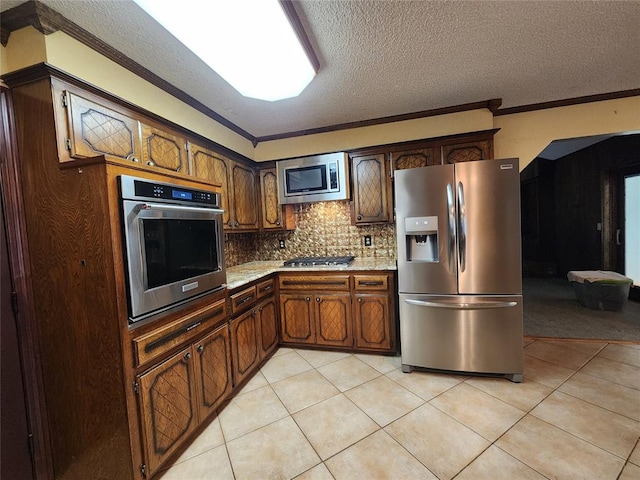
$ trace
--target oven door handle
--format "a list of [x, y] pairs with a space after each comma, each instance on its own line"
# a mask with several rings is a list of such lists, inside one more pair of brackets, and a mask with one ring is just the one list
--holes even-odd
[[189, 206], [168, 204], [146, 203], [141, 203], [135, 206], [139, 210], [161, 210], [180, 211], [187, 212], [210, 213], [223, 213], [223, 210], [218, 208], [213, 208], [195, 207]]

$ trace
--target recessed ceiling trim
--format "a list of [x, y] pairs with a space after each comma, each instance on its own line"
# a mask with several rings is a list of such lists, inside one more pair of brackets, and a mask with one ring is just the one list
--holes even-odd
[[310, 62], [316, 73], [319, 71], [320, 63], [317, 57], [300, 19], [295, 10], [293, 0], [280, 0], [283, 9], [305, 52]]

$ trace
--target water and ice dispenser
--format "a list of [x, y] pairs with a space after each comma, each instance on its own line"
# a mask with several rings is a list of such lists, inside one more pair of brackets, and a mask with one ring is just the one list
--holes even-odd
[[427, 216], [425, 217], [409, 217], [405, 218], [406, 247], [406, 261], [429, 262], [438, 262], [438, 216]]

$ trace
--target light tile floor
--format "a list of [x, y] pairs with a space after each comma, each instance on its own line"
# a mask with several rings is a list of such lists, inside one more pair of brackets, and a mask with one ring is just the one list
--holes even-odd
[[163, 476], [161, 480], [266, 479], [530, 479], [640, 479], [640, 344], [525, 339], [525, 382], [516, 385], [505, 379], [421, 372], [401, 373], [400, 358], [281, 348], [205, 430]]

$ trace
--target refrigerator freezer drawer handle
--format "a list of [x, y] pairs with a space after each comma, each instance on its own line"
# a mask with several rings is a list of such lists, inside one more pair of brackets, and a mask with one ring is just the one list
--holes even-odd
[[405, 302], [412, 305], [437, 308], [442, 308], [462, 310], [494, 309], [499, 308], [507, 308], [516, 306], [518, 302], [512, 301], [498, 301], [492, 302], [490, 301], [478, 303], [456, 303], [448, 302], [426, 301], [411, 299], [404, 299]]

